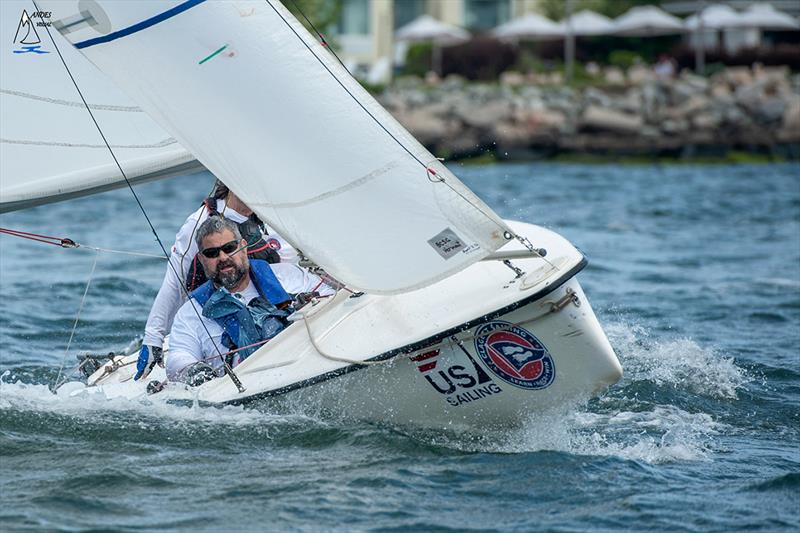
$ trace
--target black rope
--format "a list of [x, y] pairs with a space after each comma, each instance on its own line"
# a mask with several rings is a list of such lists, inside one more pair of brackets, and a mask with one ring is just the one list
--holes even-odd
[[[152, 223], [145, 209], [112, 149], [94, 116], [80, 89], [50, 32], [49, 26], [42, 17], [43, 24], [52, 43], [60, 59], [84, 105], [128, 187], [136, 201], [164, 255], [167, 259], [169, 265], [179, 282], [181, 282], [181, 278], [171, 261], [169, 261], [169, 256]], [[211, 334], [207, 328], [193, 303], [191, 306], [221, 359], [225, 368], [226, 374], [228, 374], [240, 392], [244, 392], [244, 388], [240, 381], [224, 359]], [[191, 296], [186, 288], [180, 283], [181, 288], [186, 296], [191, 302]], [[41, 13], [35, 0], [31, 0], [37, 13]]]

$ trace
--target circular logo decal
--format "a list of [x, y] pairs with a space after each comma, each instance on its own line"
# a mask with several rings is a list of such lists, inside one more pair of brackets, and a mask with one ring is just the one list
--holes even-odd
[[482, 361], [488, 366], [491, 371], [504, 381], [521, 388], [530, 389], [543, 389], [552, 384], [555, 376], [555, 367], [552, 357], [542, 343], [527, 330], [504, 321], [494, 321], [479, 327], [476, 333], [475, 348]]
[[269, 238], [267, 241], [267, 245], [272, 249], [276, 251], [281, 249], [281, 245], [280, 243], [277, 239], [273, 238]]

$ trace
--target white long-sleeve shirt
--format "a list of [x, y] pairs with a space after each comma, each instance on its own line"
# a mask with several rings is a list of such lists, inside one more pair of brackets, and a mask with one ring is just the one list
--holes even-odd
[[[176, 314], [170, 334], [169, 347], [165, 360], [167, 376], [171, 381], [182, 381], [188, 368], [199, 361], [208, 363], [221, 376], [223, 364], [219, 354], [225, 354], [228, 350], [221, 341], [224, 330], [215, 320], [202, 316], [202, 307], [193, 299], [183, 304]], [[334, 295], [334, 290], [323, 283], [319, 277], [296, 265], [288, 263], [278, 263], [269, 265], [276, 277], [287, 293], [294, 294], [316, 290], [322, 296]], [[246, 305], [259, 294], [252, 281], [245, 289], [234, 295]]]
[[[198, 228], [208, 217], [208, 209], [203, 206], [191, 214], [176, 235], [169, 260], [172, 266], [168, 266], [161, 286], [150, 311], [145, 328], [143, 344], [162, 348], [164, 338], [171, 329], [176, 312], [187, 299], [186, 293], [183, 288], [189, 268], [198, 250], [194, 237]], [[267, 228], [269, 235], [268, 239], [275, 239], [278, 244], [278, 253], [283, 263], [297, 263], [299, 258], [295, 249], [279, 235]], [[225, 200], [217, 200], [217, 211], [237, 224], [245, 221], [248, 217], [230, 208], [226, 208]]]

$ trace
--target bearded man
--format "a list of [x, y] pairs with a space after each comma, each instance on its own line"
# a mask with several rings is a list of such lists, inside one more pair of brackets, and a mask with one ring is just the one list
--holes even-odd
[[232, 369], [288, 325], [287, 317], [292, 313], [293, 295], [314, 292], [321, 296], [331, 295], [334, 291], [322, 282], [319, 277], [296, 265], [288, 263], [271, 264], [261, 260], [249, 260], [246, 252], [247, 242], [242, 238], [237, 224], [219, 216], [211, 216], [201, 225], [195, 234], [199, 252], [198, 256], [208, 280], [191, 293], [191, 298], [177, 311], [170, 334], [169, 351], [166, 362], [167, 377], [173, 381], [182, 381], [195, 385], [224, 374], [225, 361]]

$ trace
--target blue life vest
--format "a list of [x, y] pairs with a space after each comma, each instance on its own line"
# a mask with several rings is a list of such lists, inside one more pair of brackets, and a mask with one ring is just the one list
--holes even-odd
[[[224, 331], [222, 342], [230, 349], [234, 349], [263, 341], [273, 337], [288, 325], [287, 318], [293, 310], [290, 305], [280, 310], [277, 306], [291, 302], [292, 298], [283, 288], [267, 262], [262, 260], [250, 260], [250, 277], [260, 295], [247, 306], [232, 296], [227, 289], [214, 287], [213, 281], [209, 280], [193, 291], [191, 296], [203, 307], [203, 316], [212, 319], [220, 325]], [[234, 367], [234, 361], [240, 362], [257, 350], [260, 346], [255, 346], [241, 350], [228, 359], [228, 364]]]

